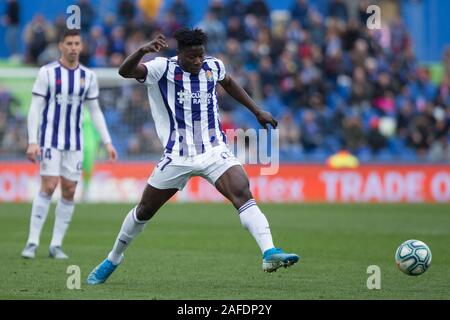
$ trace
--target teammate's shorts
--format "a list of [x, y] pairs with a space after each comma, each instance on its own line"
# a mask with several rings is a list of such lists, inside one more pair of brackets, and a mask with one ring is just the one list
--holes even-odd
[[41, 148], [40, 175], [43, 176], [61, 176], [69, 180], [74, 181], [80, 181], [82, 173], [83, 151], [60, 150], [53, 148]]
[[231, 167], [238, 165], [243, 165], [235, 157], [226, 145], [219, 145], [204, 153], [193, 156], [177, 156], [165, 153], [154, 169], [152, 174], [148, 180], [148, 184], [159, 189], [170, 189], [175, 188], [182, 191], [191, 176], [200, 176], [205, 178], [213, 185], [221, 175]]

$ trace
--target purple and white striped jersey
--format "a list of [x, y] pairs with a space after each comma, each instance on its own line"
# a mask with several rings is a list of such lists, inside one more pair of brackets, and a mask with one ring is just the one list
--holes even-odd
[[83, 102], [90, 99], [97, 99], [99, 92], [97, 78], [93, 72], [81, 64], [75, 69], [69, 69], [63, 66], [59, 61], [55, 61], [40, 68], [38, 75], [33, 87], [32, 94], [44, 97], [46, 101], [40, 118], [39, 127], [39, 143], [42, 148], [48, 148], [52, 147], [61, 150], [82, 150], [83, 140], [82, 134]]
[[147, 85], [149, 101], [153, 118], [159, 138], [165, 148], [165, 152], [182, 156], [201, 154], [216, 146], [226, 144], [225, 135], [221, 130], [216, 89], [217, 83], [225, 78], [226, 71], [222, 61], [213, 57], [206, 57], [199, 75], [191, 74], [182, 70], [176, 56], [171, 58], [158, 57], [144, 64], [147, 69], [147, 77], [141, 81]]

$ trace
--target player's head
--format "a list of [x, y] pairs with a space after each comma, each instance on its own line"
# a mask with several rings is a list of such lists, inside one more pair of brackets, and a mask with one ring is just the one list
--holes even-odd
[[186, 71], [194, 74], [198, 74], [201, 70], [205, 54], [205, 46], [207, 42], [207, 35], [202, 30], [198, 28], [194, 29], [181, 28], [174, 32], [174, 36], [177, 41], [177, 53], [180, 65]]
[[77, 62], [79, 60], [79, 56], [82, 49], [82, 45], [81, 36], [79, 30], [75, 29], [66, 29], [61, 35], [59, 42], [59, 49], [63, 58], [71, 63]]

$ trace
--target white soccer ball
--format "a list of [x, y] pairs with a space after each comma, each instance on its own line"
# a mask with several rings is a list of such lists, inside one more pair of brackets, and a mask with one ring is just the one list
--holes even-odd
[[395, 254], [395, 260], [398, 267], [401, 271], [408, 275], [415, 276], [422, 274], [429, 268], [432, 259], [432, 255], [430, 250], [428, 246], [423, 242], [418, 240], [407, 240], [399, 246]]

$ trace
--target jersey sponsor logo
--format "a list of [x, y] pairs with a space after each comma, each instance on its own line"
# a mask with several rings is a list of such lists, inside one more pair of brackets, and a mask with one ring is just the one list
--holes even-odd
[[203, 92], [199, 91], [195, 92], [185, 91], [181, 91], [177, 92], [178, 99], [177, 97], [177, 101], [181, 104], [192, 102], [192, 104], [201, 104], [199, 103], [206, 104], [210, 104], [213, 96], [212, 93], [208, 92]]
[[60, 93], [58, 93], [55, 98], [57, 103], [60, 105], [64, 104], [77, 105], [78, 105], [80, 101], [80, 97], [77, 95], [64, 95]]

